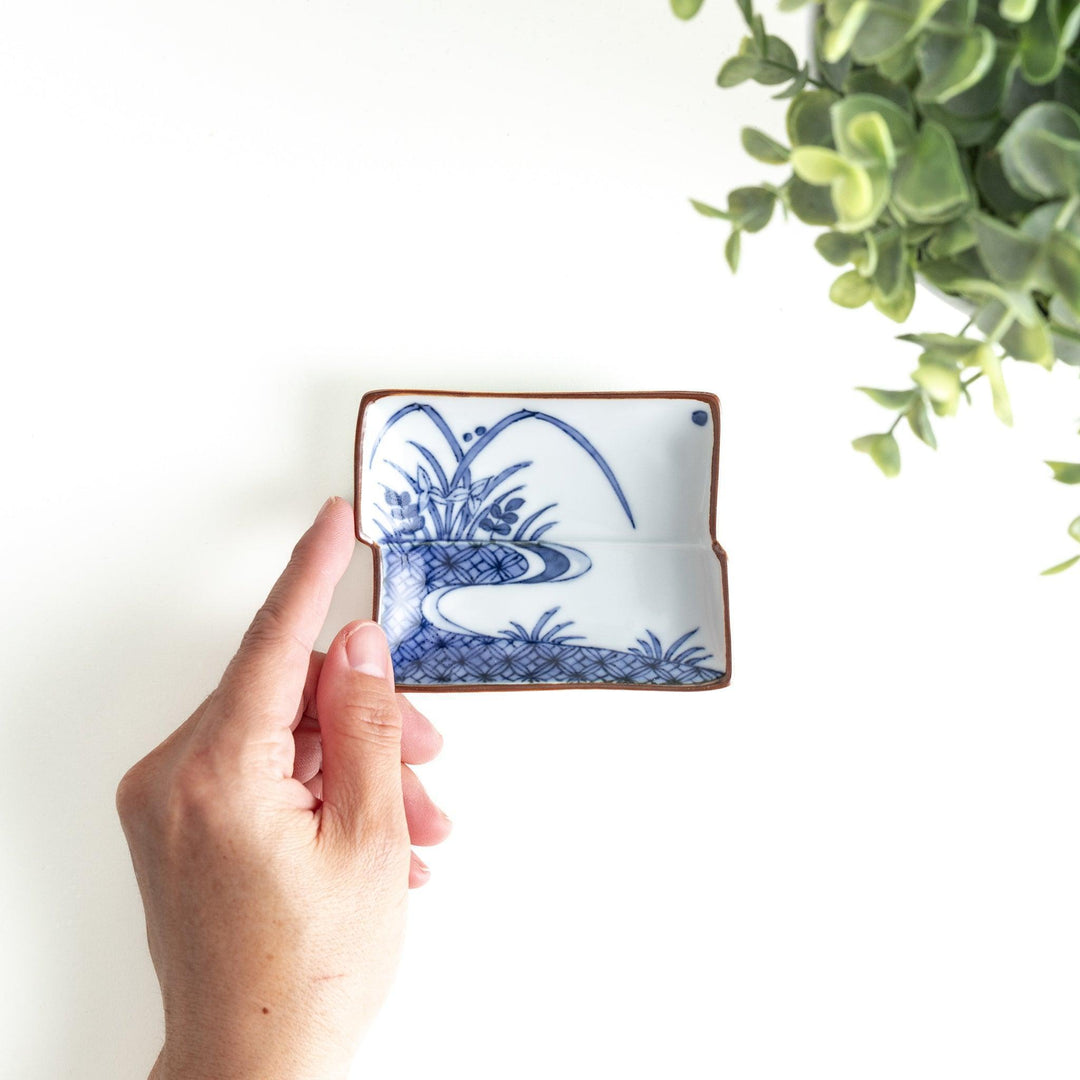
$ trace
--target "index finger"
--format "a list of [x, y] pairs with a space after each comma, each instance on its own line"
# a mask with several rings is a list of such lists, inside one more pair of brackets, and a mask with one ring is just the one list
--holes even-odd
[[295, 547], [289, 562], [252, 622], [224, 675], [219, 689], [227, 699], [237, 694], [244, 707], [228, 709], [230, 727], [242, 725], [254, 732], [291, 728], [303, 695], [313, 647], [327, 615], [335, 587], [349, 564], [355, 545], [351, 507], [344, 499], [331, 497]]

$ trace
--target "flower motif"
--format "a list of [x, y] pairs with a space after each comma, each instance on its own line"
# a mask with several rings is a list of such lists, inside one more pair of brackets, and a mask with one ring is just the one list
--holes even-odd
[[406, 490], [398, 493], [388, 488], [385, 491], [386, 502], [390, 508], [390, 515], [396, 524], [395, 532], [399, 535], [406, 535], [420, 530], [423, 526], [423, 520], [420, 514], [420, 507], [413, 502], [412, 492]]
[[488, 531], [493, 535], [505, 536], [510, 534], [511, 528], [518, 520], [520, 516], [516, 513], [524, 504], [524, 499], [516, 497], [508, 500], [504, 506], [499, 499], [495, 501], [485, 510], [485, 515], [479, 523], [479, 527]]

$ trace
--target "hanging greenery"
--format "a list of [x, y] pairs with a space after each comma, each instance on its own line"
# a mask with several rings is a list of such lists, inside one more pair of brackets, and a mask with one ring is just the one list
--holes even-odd
[[[853, 440], [888, 477], [899, 474], [901, 454], [895, 433], [902, 420], [923, 443], [937, 447], [931, 416], [951, 416], [972, 399], [971, 384], [984, 379], [995, 414], [1007, 425], [1013, 421], [1004, 372], [1009, 362], [1080, 365], [1080, 112], [1080, 0], [828, 0], [815, 10], [812, 57], [801, 64], [790, 45], [767, 29], [749, 0], [736, 0], [747, 28], [736, 53], [722, 65], [716, 82], [725, 89], [751, 81], [780, 90], [773, 97], [787, 101], [784, 141], [749, 126], [740, 133], [743, 149], [760, 163], [787, 170], [785, 179], [730, 191], [725, 209], [691, 200], [700, 214], [730, 223], [724, 254], [733, 272], [738, 267], [743, 236], [765, 229], [777, 209], [824, 230], [814, 243], [821, 256], [842, 271], [828, 291], [833, 302], [850, 309], [869, 303], [894, 322], [904, 323], [913, 308], [916, 278], [965, 304], [972, 316], [962, 332], [901, 334], [919, 350], [910, 388], [858, 388], [894, 416], [887, 430]], [[1058, 482], [1080, 485], [1080, 463], [1047, 462]], [[689, 20], [704, 0], [670, 0], [676, 16]], [[1076, 555], [1043, 572], [1056, 574], [1080, 561]], [[812, 0], [780, 0], [780, 10], [796, 10]], [[1069, 537], [1080, 543], [1079, 516], [1068, 527]]]

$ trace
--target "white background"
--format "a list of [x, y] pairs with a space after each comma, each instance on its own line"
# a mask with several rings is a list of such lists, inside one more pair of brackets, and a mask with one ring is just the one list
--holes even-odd
[[[730, 553], [734, 683], [699, 695], [576, 692], [422, 698], [447, 744], [424, 778], [457, 825], [412, 904], [409, 942], [395, 993], [359, 1057], [359, 1076], [841, 1078], [1075, 1076], [1080, 1068], [1077, 631], [1080, 573], [1042, 580], [1036, 571], [1072, 553], [1063, 527], [1078, 511], [1074, 491], [1050, 482], [1042, 457], [1077, 458], [1075, 370], [1012, 372], [1016, 429], [999, 426], [985, 401], [941, 428], [937, 455], [904, 437], [905, 475], [886, 482], [848, 440], [885, 424], [853, 384], [902, 385], [915, 353], [876, 312], [836, 310], [824, 299], [832, 273], [797, 224], [747, 238], [737, 278], [722, 265], [723, 224], [693, 215], [687, 196], [720, 202], [728, 188], [769, 174], [740, 154], [736, 131], [748, 121], [781, 133], [780, 108], [758, 87], [719, 92], [712, 79], [739, 34], [734, 6], [712, 0], [695, 24], [679, 24], [661, 0], [479, 2], [39, 0], [5, 5], [0, 20], [0, 348], [4, 373], [4, 726], [0, 1074], [20, 1080], [140, 1076], [160, 1041], [159, 1009], [137, 894], [111, 801], [117, 778], [203, 698], [300, 532], [328, 493], [349, 494], [354, 409], [365, 389], [390, 385], [522, 390], [627, 388], [716, 390], [724, 404], [719, 536]], [[330, 627], [365, 612], [368, 567], [361, 552]], [[958, 329], [957, 313], [923, 296], [912, 328]]]

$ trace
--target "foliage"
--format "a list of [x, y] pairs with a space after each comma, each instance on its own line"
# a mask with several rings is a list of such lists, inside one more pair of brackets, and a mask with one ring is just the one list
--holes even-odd
[[[800, 63], [794, 48], [768, 31], [749, 0], [736, 0], [748, 31], [716, 80], [724, 89], [750, 82], [781, 89], [773, 97], [787, 101], [784, 141], [751, 127], [742, 129], [741, 146], [758, 162], [788, 170], [784, 180], [734, 189], [723, 208], [692, 200], [698, 213], [730, 223], [724, 255], [733, 272], [739, 265], [743, 234], [764, 230], [777, 211], [826, 230], [814, 242], [819, 254], [842, 271], [828, 292], [835, 304], [853, 309], [869, 303], [895, 322], [905, 323], [914, 303], [916, 277], [970, 307], [973, 317], [959, 334], [903, 334], [920, 351], [909, 389], [858, 388], [896, 416], [886, 431], [853, 441], [889, 477], [900, 471], [900, 448], [894, 432], [903, 420], [918, 439], [936, 448], [931, 418], [955, 415], [973, 383], [983, 378], [996, 416], [1008, 425], [1012, 419], [1003, 361], [1033, 363], [1050, 370], [1057, 360], [1080, 365], [1080, 111], [1080, 4], [1075, 0], [826, 0], [816, 11], [810, 60]], [[1080, 466], [1050, 462], [1056, 481], [1080, 483]], [[696, 16], [702, 0], [670, 0], [677, 16]], [[782, 11], [804, 7], [811, 0], [779, 0]], [[1045, 572], [1054, 574], [1080, 561], [1079, 555]], [[1080, 543], [1080, 517], [1068, 529]]]
[[637, 638], [637, 646], [631, 646], [627, 651], [651, 661], [669, 663], [698, 665], [711, 657], [702, 646], [693, 646], [682, 648], [698, 631], [698, 627], [677, 638], [665, 649], [657, 635], [646, 628], [646, 638]]
[[480, 426], [458, 438], [439, 411], [428, 404], [412, 403], [399, 409], [388, 419], [373, 446], [368, 464], [372, 465], [381, 442], [393, 426], [410, 414], [420, 412], [437, 429], [450, 455], [444, 450], [441, 457], [430, 447], [410, 439], [407, 444], [418, 454], [414, 473], [389, 458], [383, 460], [403, 478], [407, 486], [399, 492], [383, 484], [385, 507], [375, 507], [382, 515], [381, 527], [386, 540], [479, 540], [478, 531], [488, 531], [488, 538], [537, 543], [557, 522], [539, 520], [556, 506], [552, 503], [538, 508], [519, 520], [526, 499], [516, 496], [526, 485], [502, 489], [507, 481], [532, 464], [531, 460], [514, 463], [493, 474], [474, 479], [472, 471], [478, 459], [508, 428], [531, 419], [553, 426], [581, 448], [603, 474], [632, 526], [634, 521], [627, 499], [608, 462], [579, 429], [554, 416], [525, 408], [508, 414], [489, 428]]
[[530, 631], [521, 624], [511, 619], [511, 629], [503, 629], [500, 634], [510, 640], [531, 643], [556, 645], [575, 640], [584, 640], [584, 635], [562, 635], [561, 631], [573, 625], [573, 620], [564, 621], [546, 629], [547, 624], [559, 610], [558, 606], [544, 612]]

